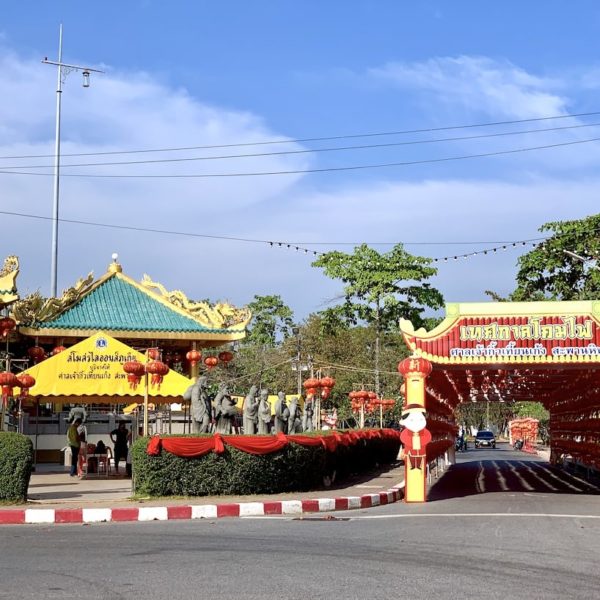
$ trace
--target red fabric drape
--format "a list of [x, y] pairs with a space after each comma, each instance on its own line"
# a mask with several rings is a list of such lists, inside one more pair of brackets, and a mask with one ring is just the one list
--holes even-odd
[[311, 436], [299, 434], [287, 435], [288, 441], [304, 446], [310, 447], [311, 446], [325, 446], [322, 436]]
[[329, 433], [310, 436], [300, 434], [288, 436], [282, 433], [273, 436], [257, 435], [227, 435], [215, 434], [209, 437], [170, 437], [162, 438], [158, 435], [151, 438], [148, 444], [147, 453], [152, 456], [158, 456], [162, 449], [178, 456], [191, 458], [202, 456], [212, 451], [220, 454], [224, 452], [226, 445], [251, 454], [262, 455], [278, 451], [285, 447], [289, 442], [309, 447], [322, 445], [326, 451], [333, 452], [337, 449], [338, 445], [349, 446], [357, 443], [364, 439], [397, 439], [401, 436], [397, 430], [361, 430], [360, 431], [340, 433], [335, 430]]
[[223, 436], [227, 444], [239, 450], [252, 454], [259, 455], [268, 454], [280, 450], [288, 444], [285, 434], [279, 434], [275, 436], [238, 436], [234, 435], [230, 436]]
[[181, 457], [196, 457], [205, 455], [215, 449], [215, 436], [210, 437], [168, 438], [161, 438], [160, 441], [164, 450]]

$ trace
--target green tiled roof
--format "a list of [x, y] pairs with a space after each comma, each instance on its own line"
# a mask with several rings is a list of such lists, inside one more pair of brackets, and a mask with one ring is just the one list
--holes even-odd
[[169, 332], [209, 332], [213, 333], [230, 332], [225, 329], [211, 329], [203, 326], [193, 319], [185, 316], [170, 308], [135, 286], [115, 275], [108, 279], [81, 299], [78, 303], [51, 321], [36, 324], [42, 328], [119, 330]]

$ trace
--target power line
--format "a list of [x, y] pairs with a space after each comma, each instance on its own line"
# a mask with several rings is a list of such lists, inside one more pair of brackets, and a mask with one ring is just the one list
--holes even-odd
[[[145, 164], [159, 164], [219, 160], [305, 154], [384, 148], [404, 146], [463, 141], [539, 133], [560, 131], [600, 126], [600, 122], [568, 126], [493, 133], [470, 136], [451, 137], [423, 140], [414, 140], [374, 144], [369, 144], [283, 151], [210, 156], [188, 157], [165, 159], [155, 159], [130, 161], [61, 164], [61, 168], [75, 168], [101, 166], [117, 166]], [[11, 165], [7, 166], [0, 166], [0, 170], [21, 169], [51, 168], [55, 165]]]
[[[191, 174], [179, 174], [163, 175], [159, 174], [135, 175], [77, 174], [67, 173], [61, 177], [112, 179], [191, 179], [245, 177], [303, 174], [331, 172], [341, 172], [417, 165], [430, 164], [513, 154], [546, 149], [550, 149], [600, 141], [600, 138], [589, 138], [589, 139], [498, 151], [433, 159], [423, 159], [419, 160], [336, 167], [329, 167], [305, 169], [295, 169], [276, 171], [226, 173]], [[19, 172], [0, 170], [0, 174], [21, 175], [29, 175], [46, 177], [52, 175], [47, 173], [25, 172]]]
[[[372, 132], [357, 134], [349, 134], [333, 136], [311, 137], [291, 139], [285, 139], [212, 145], [204, 145], [181, 147], [172, 147], [153, 149], [142, 149], [109, 151], [101, 152], [60, 154], [64, 157], [93, 156], [103, 156], [125, 154], [169, 152], [255, 146], [312, 142], [375, 137], [424, 133], [505, 125], [561, 119], [594, 116], [599, 115], [600, 111], [576, 113], [533, 118], [458, 125], [395, 131]], [[44, 154], [40, 155], [1, 156], [0, 160], [34, 158], [54, 158], [55, 154]]]

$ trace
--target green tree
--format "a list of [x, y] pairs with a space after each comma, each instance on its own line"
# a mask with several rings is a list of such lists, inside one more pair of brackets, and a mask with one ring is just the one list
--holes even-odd
[[324, 318], [330, 326], [337, 324], [339, 330], [341, 322], [351, 325], [365, 323], [374, 329], [375, 392], [379, 393], [380, 383], [379, 379], [381, 339], [383, 333], [397, 330], [400, 317], [409, 319], [418, 327], [423, 324], [423, 313], [427, 308], [438, 309], [443, 306], [443, 296], [426, 281], [436, 274], [437, 270], [430, 266], [431, 259], [410, 255], [400, 243], [386, 253], [380, 253], [365, 244], [355, 247], [353, 255], [335, 251], [326, 253], [313, 262], [313, 266], [321, 268], [328, 277], [341, 280], [344, 284], [344, 303], [324, 311]]
[[[597, 260], [600, 255], [600, 213], [579, 220], [551, 222], [542, 225], [540, 232], [553, 232], [550, 237], [531, 251], [518, 258], [519, 270], [516, 277], [517, 287], [509, 299], [515, 301], [552, 300], [584, 300], [597, 299], [600, 295], [600, 267]], [[582, 261], [568, 254], [568, 251], [590, 260]], [[595, 265], [591, 257], [596, 259]]]
[[255, 344], [272, 347], [276, 345], [280, 337], [286, 338], [290, 336], [293, 323], [293, 311], [284, 303], [279, 295], [271, 295], [263, 296], [255, 295], [253, 301], [248, 304], [248, 308], [252, 311], [252, 319], [249, 325], [248, 332], [245, 342], [247, 344]]

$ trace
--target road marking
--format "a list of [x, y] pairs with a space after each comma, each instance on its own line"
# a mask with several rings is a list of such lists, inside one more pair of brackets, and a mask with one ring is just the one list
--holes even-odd
[[478, 473], [476, 479], [476, 488], [478, 493], [485, 493], [485, 478], [483, 464], [480, 460], [479, 465]]
[[509, 489], [505, 478], [502, 472], [501, 467], [496, 461], [492, 461], [492, 465], [493, 465], [496, 471], [496, 475], [501, 489], [503, 491], [508, 491]]
[[538, 474], [533, 467], [529, 466], [533, 463], [519, 461], [520, 466], [535, 479], [538, 481], [551, 491], [558, 492], [558, 488], [554, 486]]
[[512, 462], [508, 462], [508, 467], [512, 474], [519, 482], [522, 487], [526, 490], [533, 492], [535, 491], [535, 488], [527, 482], [517, 470], [515, 466]]
[[[349, 516], [343, 518], [351, 521], [358, 520], [397, 519], [428, 518], [475, 517], [501, 517], [542, 518], [565, 519], [585, 519], [600, 520], [600, 515], [561, 514], [545, 513], [428, 513], [426, 514], [406, 514]], [[272, 516], [248, 516], [243, 518], [247, 520], [251, 519], [268, 520], [302, 520], [302, 517]]]
[[558, 518], [593, 519], [600, 520], [600, 515], [557, 514], [549, 513], [429, 513], [427, 514], [410, 514], [388, 515], [370, 515], [350, 517], [351, 520], [362, 519], [362, 520], [369, 519], [402, 518], [441, 517], [445, 518], [454, 517], [523, 517], [546, 518]]

